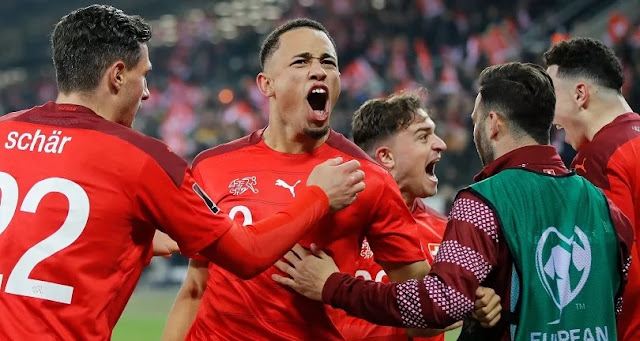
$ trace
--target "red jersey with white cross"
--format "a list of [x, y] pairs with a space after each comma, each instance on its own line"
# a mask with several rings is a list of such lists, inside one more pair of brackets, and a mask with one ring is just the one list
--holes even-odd
[[156, 228], [161, 229], [177, 241], [183, 254], [192, 255], [213, 243], [235, 223], [215, 207], [210, 208], [196, 192], [195, 184], [187, 164], [160, 142], [120, 125], [108, 121], [83, 106], [57, 104], [51, 102], [41, 106], [0, 117], [0, 249], [2, 253], [0, 260], [0, 340], [108, 340], [137, 282], [143, 268], [150, 260], [153, 236]]
[[[415, 203], [415, 208], [413, 212], [413, 217], [419, 225], [418, 234], [421, 242], [425, 250], [429, 264], [432, 264], [439, 247], [442, 241], [447, 222], [447, 218], [431, 208], [425, 205], [419, 198]], [[375, 325], [364, 320], [349, 316], [343, 320], [341, 331], [346, 340], [351, 341], [361, 340], [374, 341], [395, 341], [404, 341], [408, 340], [405, 329], [392, 327]], [[388, 283], [389, 281], [385, 272], [373, 259], [374, 254], [371, 250], [367, 241], [365, 240], [362, 246], [361, 256], [356, 273], [356, 277]], [[429, 338], [413, 338], [413, 340], [444, 340], [444, 334]]]
[[[410, 263], [426, 259], [416, 234], [417, 226], [402, 198], [396, 184], [390, 174], [372, 161], [358, 147], [338, 133], [331, 131], [327, 141], [311, 153], [295, 154], [280, 153], [269, 148], [262, 139], [262, 131], [257, 131], [244, 138], [202, 153], [194, 160], [194, 175], [207, 193], [217, 193], [211, 198], [236, 221], [246, 224], [263, 219], [290, 203], [296, 194], [296, 189], [305, 184], [309, 174], [316, 165], [339, 155], [346, 160], [358, 159], [365, 174], [366, 188], [350, 206], [334, 214], [328, 215], [299, 243], [307, 248], [312, 241], [333, 257], [342, 272], [354, 274], [364, 237], [368, 239], [377, 261]], [[243, 280], [210, 263], [207, 287], [201, 302], [197, 316], [187, 338], [193, 340], [343, 340], [332, 318], [334, 311], [319, 302], [313, 301], [277, 284], [271, 278], [271, 274], [280, 273], [274, 266], [252, 280]]]

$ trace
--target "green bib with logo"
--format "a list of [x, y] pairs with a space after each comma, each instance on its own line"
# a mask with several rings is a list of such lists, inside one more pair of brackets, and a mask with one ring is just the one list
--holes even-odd
[[620, 284], [618, 242], [604, 194], [585, 179], [577, 175], [555, 176], [537, 173], [522, 169], [508, 169], [469, 187], [472, 191], [479, 195], [496, 213], [514, 262], [514, 279], [512, 287], [512, 300], [518, 304], [513, 307], [515, 319], [511, 334], [513, 340], [542, 341], [587, 340], [616, 340], [616, 328], [614, 300]]

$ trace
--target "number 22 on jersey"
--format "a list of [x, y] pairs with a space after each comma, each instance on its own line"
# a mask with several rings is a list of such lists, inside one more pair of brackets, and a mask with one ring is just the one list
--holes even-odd
[[[73, 287], [45, 281], [30, 279], [29, 275], [37, 264], [72, 244], [82, 234], [87, 222], [90, 208], [89, 199], [85, 191], [78, 184], [64, 178], [52, 177], [40, 181], [28, 190], [19, 208], [20, 212], [36, 213], [40, 201], [47, 195], [51, 193], [60, 193], [67, 198], [69, 205], [67, 216], [61, 226], [51, 235], [31, 247], [22, 255], [8, 275], [5, 289], [6, 293], [42, 299], [69, 304], [73, 294]], [[0, 237], [9, 225], [18, 209], [19, 194], [17, 180], [8, 173], [0, 172]], [[0, 287], [3, 282], [5, 274], [0, 273]]]

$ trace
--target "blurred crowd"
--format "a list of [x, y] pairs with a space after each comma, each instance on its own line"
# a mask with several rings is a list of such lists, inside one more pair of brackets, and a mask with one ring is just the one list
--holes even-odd
[[[322, 22], [332, 34], [337, 45], [342, 83], [342, 94], [333, 113], [332, 124], [335, 130], [349, 137], [351, 115], [365, 100], [403, 90], [425, 89], [425, 103], [437, 125], [436, 132], [447, 142], [448, 150], [437, 168], [440, 184], [440, 202], [448, 202], [457, 189], [472, 182], [473, 176], [481, 167], [472, 139], [470, 118], [476, 93], [474, 80], [484, 67], [513, 60], [539, 62], [541, 56], [524, 53], [521, 36], [537, 19], [552, 13], [558, 0], [525, 1], [495, 0], [489, 5], [480, 1], [430, 0], [335, 0], [329, 1], [291, 0], [284, 9], [281, 18], [273, 21], [262, 33], [252, 25], [238, 26], [233, 39], [214, 39], [211, 29], [220, 24], [220, 17], [210, 9], [199, 10], [199, 15], [179, 15], [171, 33], [163, 24], [154, 26], [155, 36], [149, 52], [154, 68], [148, 79], [151, 96], [139, 111], [134, 127], [147, 134], [162, 139], [177, 153], [189, 160], [202, 150], [240, 137], [264, 126], [268, 118], [267, 101], [256, 87], [255, 76], [260, 71], [258, 54], [264, 34], [284, 20], [297, 17], [308, 17]], [[623, 90], [633, 109], [640, 109], [640, 26], [618, 13], [610, 13], [609, 30], [600, 37], [614, 47], [624, 63], [627, 82]], [[56, 91], [52, 66], [47, 66], [43, 71], [28, 75], [25, 80], [0, 89], [0, 109], [3, 113], [26, 108], [55, 99]], [[568, 163], [573, 152], [563, 144], [563, 136], [555, 133], [554, 142]], [[550, 41], [567, 38], [563, 33], [549, 37]], [[172, 44], [163, 43], [173, 35]]]

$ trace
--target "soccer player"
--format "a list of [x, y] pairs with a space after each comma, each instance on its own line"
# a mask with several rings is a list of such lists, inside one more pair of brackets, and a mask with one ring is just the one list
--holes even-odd
[[[373, 99], [366, 102], [355, 112], [352, 122], [352, 131], [354, 142], [374, 160], [390, 172], [398, 185], [405, 203], [418, 223], [418, 235], [425, 250], [428, 262], [432, 263], [443, 236], [447, 221], [446, 218], [424, 204], [420, 199], [436, 195], [438, 179], [435, 175], [435, 164], [440, 160], [441, 154], [446, 149], [446, 145], [435, 133], [435, 124], [421, 105], [421, 101], [417, 93], [402, 93], [385, 98]], [[407, 333], [404, 329], [372, 324], [364, 320], [348, 316], [344, 320], [340, 331], [346, 340], [407, 340]], [[374, 260], [374, 255], [366, 239], [363, 244], [356, 272], [356, 277], [383, 282], [389, 282], [386, 273]], [[429, 340], [444, 340], [443, 333]]]
[[[417, 236], [417, 226], [391, 175], [373, 161], [352, 142], [330, 129], [329, 119], [340, 92], [340, 83], [335, 45], [325, 28], [319, 23], [308, 19], [297, 19], [279, 26], [265, 40], [260, 55], [263, 70], [256, 78], [261, 91], [270, 101], [268, 126], [241, 139], [203, 152], [194, 161], [194, 175], [207, 193], [213, 193], [213, 200], [239, 222], [247, 224], [264, 219], [271, 211], [289, 203], [299, 196], [299, 183], [308, 176], [311, 166], [321, 159], [336, 157], [359, 160], [366, 175], [366, 188], [349, 208], [328, 216], [321, 223], [322, 227], [300, 238], [300, 243], [308, 247], [312, 241], [328, 250], [335, 258], [342, 272], [354, 274], [362, 243], [366, 236], [377, 261], [393, 281], [420, 278], [428, 272], [429, 267]], [[191, 259], [187, 276], [168, 319], [164, 337], [168, 340], [184, 339], [186, 333], [188, 340], [246, 339], [257, 340], [343, 340], [331, 309], [275, 284], [270, 277], [278, 269], [272, 268], [251, 280], [243, 280], [217, 265]], [[433, 176], [433, 167], [422, 164], [426, 176]]]
[[[554, 83], [557, 100], [554, 122], [559, 129], [564, 129], [567, 142], [578, 152], [572, 163], [572, 167], [579, 174], [603, 190], [631, 221], [635, 229], [636, 240], [640, 229], [638, 225], [640, 218], [640, 149], [640, 116], [634, 112], [621, 94], [624, 77], [621, 63], [610, 48], [596, 40], [588, 38], [576, 38], [569, 41], [560, 43], [550, 48], [543, 56], [550, 75]], [[635, 243], [632, 249], [633, 260], [629, 273], [629, 278], [624, 295], [624, 305], [618, 324], [618, 338], [625, 341], [640, 340], [640, 253]]]
[[[198, 253], [239, 276], [250, 277], [269, 267], [332, 209], [336, 210], [348, 205], [363, 188], [363, 174], [356, 161], [339, 164], [342, 160], [332, 159], [319, 166], [297, 187], [297, 198], [264, 214], [274, 216], [246, 227], [237, 224], [218, 208], [196, 183], [187, 164], [160, 142], [131, 130], [131, 124], [141, 102], [149, 97], [145, 76], [151, 68], [146, 42], [151, 38], [150, 27], [140, 17], [127, 15], [111, 6], [94, 5], [71, 12], [56, 25], [51, 39], [59, 93], [56, 101], [4, 116], [0, 120], [0, 289], [0, 340], [108, 340], [151, 254], [154, 231], [160, 229], [177, 242], [182, 253], [188, 256]], [[322, 224], [322, 233], [340, 232], [329, 225]]]
[[511, 307], [508, 319], [503, 319], [493, 328], [478, 328], [471, 322], [462, 329], [461, 340], [529, 340], [600, 339], [614, 338], [616, 329], [615, 316], [619, 311], [633, 235], [630, 222], [600, 190], [585, 179], [567, 170], [549, 140], [555, 105], [555, 95], [551, 79], [541, 67], [532, 64], [510, 63], [486, 68], [479, 77], [479, 92], [472, 115], [475, 143], [485, 168], [475, 177], [478, 182], [459, 192], [454, 202], [443, 241], [429, 275], [422, 280], [412, 280], [401, 283], [379, 283], [357, 279], [338, 271], [330, 257], [315, 247], [309, 252], [298, 246], [285, 256], [290, 264], [279, 261], [276, 266], [294, 278], [274, 276], [275, 280], [309, 297], [343, 309], [350, 314], [376, 323], [405, 327], [440, 328], [465, 317], [474, 309], [473, 294], [479, 284], [490, 286], [502, 297], [504, 307]]

